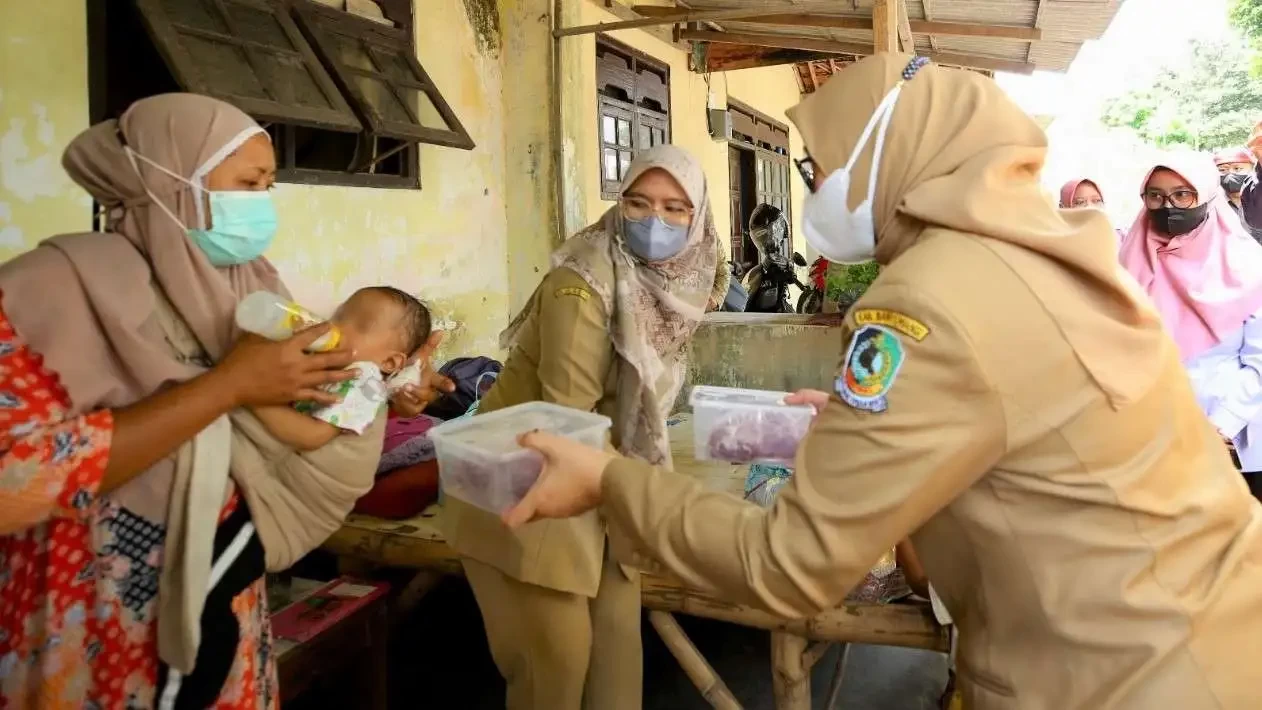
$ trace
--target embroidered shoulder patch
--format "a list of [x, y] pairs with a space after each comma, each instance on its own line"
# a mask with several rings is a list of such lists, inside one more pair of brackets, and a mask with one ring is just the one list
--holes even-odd
[[890, 327], [912, 338], [918, 342], [923, 340], [929, 333], [929, 328], [919, 321], [900, 312], [884, 309], [857, 309], [854, 314], [854, 318], [857, 325], [882, 325]]
[[575, 297], [585, 301], [589, 300], [591, 296], [591, 292], [579, 287], [564, 287], [556, 290], [554, 294], [555, 298], [568, 297]]
[[844, 357], [842, 370], [835, 383], [835, 390], [840, 398], [851, 407], [870, 412], [884, 412], [887, 408], [886, 395], [892, 386], [905, 359], [903, 347], [898, 335], [883, 325], [864, 325], [855, 330]]

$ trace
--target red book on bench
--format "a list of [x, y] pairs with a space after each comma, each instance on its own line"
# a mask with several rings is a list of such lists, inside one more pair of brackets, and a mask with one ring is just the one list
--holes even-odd
[[287, 606], [270, 618], [274, 636], [303, 644], [386, 593], [390, 587], [387, 583], [363, 581], [342, 577], [329, 582], [306, 597]]

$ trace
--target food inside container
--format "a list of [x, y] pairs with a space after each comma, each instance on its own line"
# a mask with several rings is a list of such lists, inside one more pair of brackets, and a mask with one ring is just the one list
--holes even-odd
[[815, 412], [809, 405], [786, 405], [783, 400], [790, 394], [783, 392], [707, 386], [696, 386], [689, 397], [693, 412], [695, 458], [699, 460], [715, 460], [736, 463], [756, 463], [791, 464], [801, 440], [805, 437]]
[[534, 451], [521, 448], [516, 441], [521, 434], [534, 430], [547, 431], [595, 447], [603, 447], [611, 422], [608, 417], [543, 402], [530, 402], [489, 413], [448, 422], [432, 429], [428, 435], [434, 443], [443, 493], [497, 514], [519, 502], [537, 479], [542, 469], [542, 457]]

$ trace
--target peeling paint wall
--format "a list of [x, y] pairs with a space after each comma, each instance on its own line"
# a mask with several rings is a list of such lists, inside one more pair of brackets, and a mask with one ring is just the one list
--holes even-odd
[[0, 3], [0, 261], [29, 249], [43, 239], [57, 233], [87, 231], [90, 227], [91, 201], [62, 171], [59, 160], [66, 143], [88, 124], [88, 105], [85, 8], [82, 0], [45, 0], [36, 4], [6, 0]]
[[418, 57], [477, 145], [473, 152], [421, 145], [421, 191], [323, 186], [279, 185], [274, 191], [283, 230], [269, 254], [299, 301], [325, 313], [359, 287], [385, 283], [416, 294], [430, 304], [437, 324], [449, 331], [443, 355], [499, 354], [497, 335], [508, 322], [510, 293], [507, 269], [509, 242], [505, 217], [505, 134], [501, 98], [502, 76], [499, 52], [490, 50], [480, 30], [471, 25], [465, 10], [474, 0], [430, 0], [417, 27]]

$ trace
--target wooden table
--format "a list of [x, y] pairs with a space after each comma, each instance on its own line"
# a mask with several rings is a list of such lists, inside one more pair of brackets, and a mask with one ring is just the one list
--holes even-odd
[[[949, 635], [936, 621], [928, 604], [846, 604], [808, 619], [788, 619], [684, 587], [677, 580], [647, 574], [642, 577], [642, 601], [652, 624], [695, 685], [713, 707], [734, 710], [741, 708], [729, 690], [671, 616], [677, 612], [771, 631], [773, 679], [777, 710], [810, 710], [810, 670], [833, 643], [861, 643], [949, 651]], [[422, 570], [404, 596], [423, 594], [440, 575], [463, 575], [458, 557], [439, 533], [440, 506], [432, 506], [418, 516], [398, 522], [353, 515], [325, 544], [325, 549], [342, 557], [377, 565]], [[709, 486], [741, 495], [745, 467], [693, 461], [691, 424], [684, 418], [670, 428], [676, 471], [701, 478]]]

